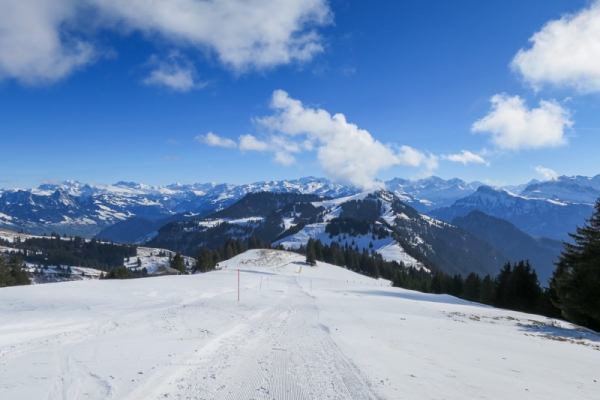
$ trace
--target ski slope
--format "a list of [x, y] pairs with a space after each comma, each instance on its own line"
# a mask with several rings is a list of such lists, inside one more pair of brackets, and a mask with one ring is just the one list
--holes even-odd
[[[221, 264], [222, 270], [194, 276], [172, 276], [121, 281], [82, 281], [0, 289], [0, 399], [438, 399], [600, 399], [600, 336], [573, 325], [537, 316], [495, 309], [464, 301], [445, 295], [430, 295], [390, 287], [387, 281], [370, 279], [338, 267], [321, 263], [309, 268], [300, 255], [281, 251], [252, 250]], [[241, 286], [239, 303], [237, 285], [239, 268]]]

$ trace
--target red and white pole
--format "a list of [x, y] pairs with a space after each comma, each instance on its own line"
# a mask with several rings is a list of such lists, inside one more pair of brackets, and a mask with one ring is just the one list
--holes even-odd
[[240, 269], [238, 269], [238, 303], [240, 300]]

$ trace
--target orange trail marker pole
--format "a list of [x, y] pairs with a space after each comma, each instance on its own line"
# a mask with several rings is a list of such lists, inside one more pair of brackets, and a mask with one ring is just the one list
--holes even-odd
[[240, 269], [238, 269], [238, 303], [240, 300]]

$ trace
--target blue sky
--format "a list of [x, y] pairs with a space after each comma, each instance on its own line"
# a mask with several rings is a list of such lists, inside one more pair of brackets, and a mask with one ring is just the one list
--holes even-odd
[[46, 181], [76, 180], [92, 183], [113, 183], [122, 180], [156, 185], [215, 181], [237, 183], [319, 176], [372, 188], [376, 179], [418, 178], [430, 175], [499, 184], [513, 184], [560, 175], [595, 175], [600, 173], [600, 1], [576, 0], [433, 1], [251, 0], [163, 0], [96, 0], [74, 1], [11, 0], [0, 3], [0, 134], [3, 150], [0, 159], [0, 187], [35, 187]]

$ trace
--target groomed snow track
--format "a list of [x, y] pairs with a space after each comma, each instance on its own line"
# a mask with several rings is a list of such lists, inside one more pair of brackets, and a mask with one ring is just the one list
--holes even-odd
[[281, 296], [274, 304], [258, 311], [242, 323], [216, 337], [189, 359], [177, 368], [171, 370], [169, 376], [156, 376], [130, 395], [128, 399], [254, 399], [258, 400], [309, 399], [381, 399], [371, 389], [358, 369], [344, 355], [330, 337], [328, 327], [319, 323], [319, 314], [312, 296], [302, 290], [295, 277], [278, 277], [285, 280]]

